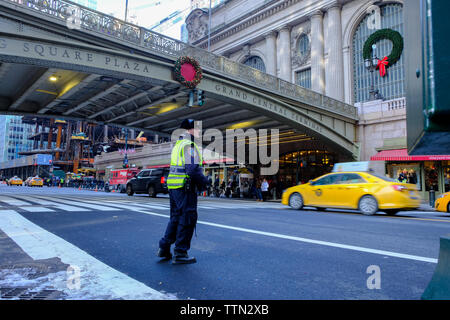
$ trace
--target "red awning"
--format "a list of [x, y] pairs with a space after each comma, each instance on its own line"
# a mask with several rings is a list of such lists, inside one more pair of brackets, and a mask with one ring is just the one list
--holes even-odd
[[417, 155], [411, 156], [407, 154], [407, 149], [396, 149], [392, 150], [384, 150], [379, 152], [375, 155], [370, 158], [370, 160], [375, 161], [379, 160], [390, 161], [431, 161], [450, 160], [450, 155]]

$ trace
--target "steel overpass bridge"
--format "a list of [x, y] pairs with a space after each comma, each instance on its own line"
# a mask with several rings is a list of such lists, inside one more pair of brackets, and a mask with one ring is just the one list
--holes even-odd
[[[183, 118], [190, 117], [202, 121], [203, 129], [216, 128], [222, 131], [231, 127], [277, 129], [288, 132], [291, 141], [315, 141], [323, 144], [350, 159], [358, 158], [359, 150], [356, 140], [357, 109], [352, 106], [217, 55], [68, 1], [56, 0], [0, 0], [0, 114], [21, 115], [34, 115], [51, 118], [79, 120], [153, 132], [162, 136], [169, 136]], [[188, 107], [189, 90], [173, 79], [174, 62], [181, 56], [190, 56], [198, 60], [203, 70], [203, 79], [197, 88], [205, 91], [207, 103], [201, 107]]]

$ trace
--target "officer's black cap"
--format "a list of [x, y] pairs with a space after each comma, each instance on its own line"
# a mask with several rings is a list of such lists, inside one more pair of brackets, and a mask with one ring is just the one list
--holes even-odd
[[184, 119], [181, 124], [180, 127], [180, 128], [184, 129], [189, 130], [194, 128], [194, 120], [192, 119]]

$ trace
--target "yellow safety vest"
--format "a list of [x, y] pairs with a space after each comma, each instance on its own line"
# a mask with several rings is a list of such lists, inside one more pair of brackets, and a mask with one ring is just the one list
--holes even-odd
[[170, 167], [170, 171], [167, 180], [167, 185], [168, 189], [178, 189], [184, 187], [186, 178], [190, 177], [186, 174], [185, 163], [185, 156], [184, 151], [185, 147], [192, 144], [195, 148], [198, 154], [199, 158], [199, 166], [202, 166], [202, 157], [197, 145], [193, 142], [187, 139], [179, 139], [176, 143], [173, 149], [172, 148]]

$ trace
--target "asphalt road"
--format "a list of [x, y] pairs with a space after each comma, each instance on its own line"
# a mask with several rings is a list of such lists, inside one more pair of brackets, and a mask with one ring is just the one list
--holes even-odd
[[82, 191], [72, 189], [12, 187], [0, 186], [0, 212], [16, 213], [50, 233], [59, 237], [112, 268], [158, 291], [172, 295], [179, 299], [247, 300], [274, 299], [419, 299], [431, 278], [438, 258], [440, 237], [450, 233], [450, 215], [436, 212], [400, 212], [396, 217], [389, 217], [381, 213], [371, 216], [364, 216], [354, 212], [309, 209], [296, 211], [274, 202], [261, 203], [241, 200], [199, 198], [199, 220], [189, 253], [197, 258], [198, 263], [190, 265], [173, 265], [169, 262], [160, 262], [156, 255], [159, 240], [163, 234], [168, 220], [169, 212], [167, 195], [154, 199], [141, 195], [129, 197], [124, 194]]

